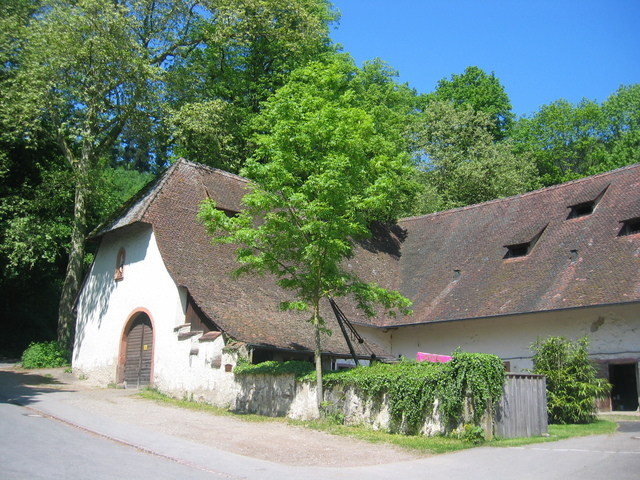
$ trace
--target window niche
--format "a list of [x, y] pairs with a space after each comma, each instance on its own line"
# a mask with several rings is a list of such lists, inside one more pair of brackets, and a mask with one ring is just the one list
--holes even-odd
[[600, 201], [604, 195], [608, 187], [608, 184], [596, 197], [586, 201], [579, 202], [569, 206], [569, 213], [567, 219], [574, 219], [584, 217], [592, 214], [595, 210]]
[[640, 234], [640, 217], [630, 219], [621, 221], [622, 226], [619, 232], [618, 236], [628, 236], [633, 235]]
[[507, 259], [523, 257], [527, 257], [534, 247], [538, 240], [542, 235], [547, 225], [544, 225], [529, 241], [521, 242], [523, 241], [515, 242], [511, 243], [503, 246], [507, 249], [506, 255], [502, 258]]
[[115, 282], [122, 281], [124, 277], [124, 273], [126, 258], [126, 253], [124, 248], [120, 248], [117, 256], [114, 277]]

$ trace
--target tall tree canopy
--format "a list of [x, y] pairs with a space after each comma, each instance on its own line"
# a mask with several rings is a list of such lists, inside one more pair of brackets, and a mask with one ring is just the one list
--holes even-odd
[[462, 74], [453, 74], [450, 79], [444, 78], [439, 81], [435, 91], [425, 96], [427, 102], [442, 101], [450, 102], [458, 108], [465, 109], [469, 107], [476, 111], [488, 114], [492, 121], [489, 127], [490, 132], [496, 140], [504, 139], [508, 134], [514, 119], [510, 100], [504, 88], [494, 73], [487, 74], [477, 66], [468, 66]]
[[433, 102], [421, 116], [422, 124], [421, 128], [417, 133], [417, 143], [422, 155], [422, 162], [419, 166], [422, 183], [427, 186], [421, 198], [416, 204], [417, 214], [478, 203], [493, 199], [522, 193], [535, 189], [538, 185], [535, 165], [527, 154], [516, 155], [512, 153], [513, 147], [510, 141], [496, 142], [490, 132], [493, 121], [489, 114], [469, 108], [455, 107], [451, 102]]
[[58, 148], [71, 170], [75, 190], [74, 209], [69, 260], [60, 304], [58, 339], [67, 348], [71, 346], [74, 325], [73, 304], [80, 284], [85, 247], [88, 201], [91, 190], [91, 178], [105, 156], [110, 152], [125, 127], [138, 119], [146, 119], [154, 109], [163, 64], [196, 42], [191, 35], [195, 4], [180, 2], [163, 3], [143, 0], [122, 4], [108, 0], [80, 0], [76, 2], [52, 1], [36, 11], [25, 34], [16, 74], [4, 83], [6, 95], [2, 113], [4, 124], [13, 126], [23, 138], [47, 134]]
[[530, 153], [536, 161], [543, 185], [551, 185], [602, 172], [640, 161], [640, 88], [640, 84], [621, 87], [601, 104], [585, 99], [575, 105], [565, 100], [558, 100], [542, 107], [531, 116], [520, 118], [514, 128], [513, 135], [517, 153]]
[[288, 75], [294, 70], [334, 50], [329, 35], [329, 25], [339, 17], [327, 0], [215, 0], [216, 20], [202, 26], [203, 45], [172, 66], [169, 72], [170, 100], [177, 154], [233, 172], [238, 172], [246, 158], [251, 155], [252, 146], [249, 142], [251, 120], [260, 112], [262, 103], [287, 81]]
[[255, 139], [257, 146], [255, 155], [241, 172], [253, 180], [251, 192], [243, 198], [247, 210], [230, 219], [210, 202], [203, 206], [201, 216], [215, 241], [243, 245], [237, 249], [237, 258], [241, 265], [236, 273], [273, 274], [281, 287], [294, 293], [296, 301], [281, 304], [284, 309], [311, 310], [310, 320], [315, 332], [315, 356], [318, 381], [318, 402], [322, 399], [321, 333], [324, 323], [320, 315], [320, 302], [322, 298], [354, 295], [358, 305], [370, 316], [376, 303], [388, 309], [406, 308], [409, 302], [398, 294], [362, 280], [343, 263], [354, 254], [355, 241], [369, 237], [372, 222], [391, 222], [410, 200], [413, 189], [409, 176], [411, 167], [410, 156], [393, 141], [394, 135], [377, 123], [377, 118], [364, 110], [359, 99], [356, 69], [348, 58], [336, 57], [329, 63], [313, 63], [294, 72], [289, 82], [267, 101], [257, 121], [261, 132]]

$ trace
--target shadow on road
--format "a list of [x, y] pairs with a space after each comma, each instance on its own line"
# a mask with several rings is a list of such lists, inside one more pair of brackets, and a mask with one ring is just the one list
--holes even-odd
[[64, 391], [75, 391], [65, 383], [57, 379], [52, 375], [47, 373], [10, 370], [0, 370], [0, 403], [9, 403], [22, 406], [28, 406], [38, 401], [38, 397], [44, 394], [55, 392], [60, 392], [64, 386]]

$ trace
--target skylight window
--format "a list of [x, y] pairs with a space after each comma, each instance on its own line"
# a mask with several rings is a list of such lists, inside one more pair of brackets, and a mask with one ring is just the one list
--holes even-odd
[[596, 197], [590, 200], [577, 203], [568, 207], [570, 210], [567, 219], [572, 219], [584, 217], [592, 214], [606, 191], [608, 187], [608, 184]]
[[505, 246], [508, 250], [504, 258], [511, 258], [522, 257], [527, 256], [529, 252], [532, 245], [529, 243], [522, 243], [524, 244], [511, 245]]
[[522, 257], [528, 256], [546, 228], [546, 225], [538, 231], [528, 242], [522, 242], [505, 245], [504, 246], [508, 250], [503, 258], [506, 259]]
[[582, 217], [589, 215], [594, 212], [595, 204], [595, 201], [585, 202], [570, 207], [570, 212], [568, 217], [569, 219]]
[[622, 226], [618, 236], [624, 236], [640, 234], [640, 217], [622, 221]]

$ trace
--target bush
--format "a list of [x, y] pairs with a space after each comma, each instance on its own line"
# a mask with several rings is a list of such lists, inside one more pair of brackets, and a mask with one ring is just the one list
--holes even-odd
[[44, 368], [54, 368], [68, 366], [69, 364], [70, 353], [59, 345], [56, 341], [49, 342], [39, 342], [41, 343], [32, 342], [22, 355], [22, 366], [27, 369]]
[[596, 370], [594, 364], [588, 359], [588, 337], [581, 338], [575, 344], [563, 337], [557, 337], [551, 336], [544, 340], [539, 339], [530, 347], [534, 353], [533, 360], [533, 373], [547, 375], [547, 406], [549, 423], [565, 424], [588, 423], [596, 420], [596, 398], [602, 398], [610, 391], [611, 385], [604, 379], [596, 377]]

